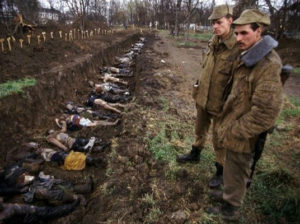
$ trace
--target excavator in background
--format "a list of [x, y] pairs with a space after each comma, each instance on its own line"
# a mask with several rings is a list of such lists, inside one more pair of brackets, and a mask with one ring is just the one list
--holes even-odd
[[17, 13], [13, 20], [15, 25], [14, 32], [13, 30], [13, 35], [18, 34], [16, 33], [21, 32], [23, 34], [32, 32], [34, 29], [33, 25], [25, 23], [21, 14], [19, 13]]

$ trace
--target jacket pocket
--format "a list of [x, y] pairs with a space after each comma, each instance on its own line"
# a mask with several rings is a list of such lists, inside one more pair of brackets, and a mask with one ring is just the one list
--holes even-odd
[[226, 66], [224, 63], [222, 66], [221, 65], [218, 71], [218, 73], [228, 76], [232, 75], [231, 74], [231, 66], [229, 61]]
[[225, 149], [239, 153], [250, 153], [248, 149], [249, 149], [249, 140], [244, 138], [240, 138], [235, 136], [231, 133], [231, 130], [228, 130], [224, 135], [221, 142], [222, 142], [222, 145]]
[[228, 75], [227, 76], [231, 75], [231, 74], [233, 63], [232, 61], [225, 59], [221, 57], [219, 62], [218, 65], [219, 63], [218, 68], [218, 73], [220, 73], [224, 75]]

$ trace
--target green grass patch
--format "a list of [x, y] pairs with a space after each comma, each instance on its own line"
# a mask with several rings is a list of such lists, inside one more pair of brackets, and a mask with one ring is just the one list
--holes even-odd
[[32, 78], [27, 78], [23, 79], [14, 81], [10, 81], [0, 84], [0, 98], [4, 97], [13, 93], [19, 93], [23, 92], [23, 88], [36, 85], [36, 79]]
[[298, 108], [290, 109], [285, 109], [283, 110], [283, 114], [285, 117], [289, 117], [294, 116], [292, 117], [299, 116], [300, 116], [300, 107], [296, 107]]
[[247, 196], [247, 200], [250, 200], [254, 202], [259, 210], [265, 215], [267, 215], [269, 220], [271, 219], [271, 223], [276, 223], [276, 221], [281, 220], [285, 223], [297, 223], [300, 219], [300, 190], [293, 186], [293, 177], [282, 169], [279, 168], [274, 170], [266, 170], [256, 175], [254, 182], [251, 187], [249, 195]]
[[153, 194], [150, 194], [146, 193], [141, 200], [147, 204], [151, 206], [153, 206], [157, 203], [156, 202], [153, 197]]
[[295, 108], [286, 108], [282, 109], [281, 114], [280, 112], [279, 121], [280, 119], [283, 120], [288, 117], [295, 117], [300, 116], [300, 108], [299, 106]]
[[187, 41], [185, 42], [186, 41], [177, 43], [177, 47], [186, 48], [196, 47], [197, 45], [198, 44], [191, 42]]
[[296, 97], [289, 97], [289, 101], [294, 105], [297, 107], [300, 107], [300, 99]]
[[280, 124], [284, 123], [285, 119], [289, 117], [296, 117], [300, 116], [300, 99], [296, 97], [289, 97], [288, 100], [290, 103], [294, 105], [294, 107], [292, 108], [283, 108], [280, 113], [276, 122], [277, 125]]
[[168, 99], [164, 98], [166, 97], [161, 97], [159, 98], [160, 102], [160, 106], [161, 105], [164, 112], [167, 112], [168, 111], [170, 107]]
[[280, 133], [276, 130], [274, 130], [272, 134], [269, 137], [269, 145], [265, 146], [268, 147], [272, 147], [272, 148], [281, 146], [283, 140], [286, 136], [282, 133]]
[[295, 67], [297, 68], [294, 68], [293, 72], [296, 74], [300, 74], [300, 67]]
[[208, 33], [193, 33], [189, 34], [191, 35], [191, 38], [195, 38], [200, 40], [207, 41], [212, 37], [212, 33], [206, 32]]
[[163, 213], [158, 207], [152, 207], [149, 211], [145, 218], [145, 223], [157, 223], [157, 222], [159, 218]]
[[154, 156], [155, 159], [157, 160], [161, 160], [167, 162], [168, 162], [175, 159], [176, 155], [177, 154], [174, 146], [172, 145], [167, 137], [166, 130], [166, 124], [162, 123], [161, 126], [160, 132], [152, 139], [151, 139], [149, 143], [150, 145], [150, 150]]

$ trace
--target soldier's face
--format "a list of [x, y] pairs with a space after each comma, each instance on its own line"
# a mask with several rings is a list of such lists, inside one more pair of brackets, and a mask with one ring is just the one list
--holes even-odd
[[260, 27], [258, 27], [255, 31], [251, 28], [250, 24], [246, 24], [248, 25], [236, 25], [234, 31], [236, 38], [237, 43], [239, 48], [242, 50], [246, 50], [250, 48], [261, 39], [262, 28]]
[[214, 30], [215, 35], [220, 36], [222, 38], [226, 37], [229, 32], [230, 32], [230, 28], [232, 23], [232, 18], [230, 18], [222, 17], [222, 18], [214, 20], [212, 22], [213, 32]]

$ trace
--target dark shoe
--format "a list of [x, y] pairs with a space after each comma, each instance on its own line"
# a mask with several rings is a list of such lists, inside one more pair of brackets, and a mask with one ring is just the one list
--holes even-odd
[[231, 221], [235, 221], [239, 220], [240, 216], [240, 207], [236, 206], [234, 206], [226, 202], [222, 207], [221, 212], [221, 216], [223, 220]]
[[79, 200], [80, 202], [80, 206], [86, 207], [85, 206], [87, 205], [87, 201], [85, 197], [82, 195], [76, 195], [76, 200], [80, 199]]
[[222, 219], [229, 221], [237, 221], [240, 217], [240, 207], [234, 206], [230, 204], [227, 202], [223, 201], [223, 205], [222, 207], [218, 206], [207, 208], [205, 210], [206, 213], [210, 214], [217, 215], [221, 214]]
[[221, 213], [221, 207], [219, 206], [215, 206], [213, 207], [205, 208], [205, 212], [209, 214], [217, 215]]
[[212, 188], [216, 188], [220, 186], [222, 183], [223, 185], [223, 175], [218, 176], [214, 175], [216, 176], [213, 176], [209, 182], [209, 187]]
[[216, 190], [214, 191], [210, 191], [209, 194], [210, 198], [215, 201], [218, 202], [223, 202], [223, 192], [221, 191]]
[[183, 163], [192, 162], [196, 163], [200, 161], [200, 155], [201, 149], [197, 147], [192, 146], [192, 151], [191, 149], [190, 153], [177, 156], [176, 161], [179, 163]]
[[211, 188], [215, 188], [219, 187], [222, 183], [223, 185], [223, 166], [220, 164], [216, 162], [215, 164], [216, 168], [216, 173], [209, 182], [209, 187]]

